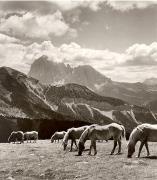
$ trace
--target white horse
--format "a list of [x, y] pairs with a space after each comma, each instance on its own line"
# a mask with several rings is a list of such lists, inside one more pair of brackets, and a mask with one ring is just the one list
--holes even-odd
[[114, 142], [114, 144], [113, 148], [111, 152], [111, 156], [113, 154], [117, 145], [117, 141], [119, 146], [118, 153], [119, 155], [121, 152], [121, 138], [122, 136], [125, 137], [125, 130], [124, 126], [120, 125], [116, 123], [112, 123], [107, 125], [102, 126], [98, 125], [92, 125], [87, 128], [82, 134], [79, 140], [78, 147], [79, 145], [78, 151], [78, 155], [82, 155], [82, 151], [84, 150], [84, 145], [87, 139], [91, 140], [90, 150], [89, 151], [89, 155], [91, 155], [91, 151], [93, 147], [94, 151], [94, 155], [98, 154], [97, 153], [96, 146], [96, 140], [107, 140], [111, 138], [113, 138]]
[[26, 132], [25, 131], [24, 136], [28, 144], [28, 142], [29, 140], [31, 144], [31, 140], [34, 140], [35, 143], [38, 139], [38, 132], [36, 131], [31, 131], [30, 132]]
[[63, 139], [63, 145], [64, 151], [66, 149], [68, 142], [69, 139], [71, 139], [71, 146], [70, 151], [72, 151], [73, 144], [74, 142], [77, 149], [78, 147], [77, 146], [76, 139], [79, 139], [81, 135], [87, 127], [90, 127], [88, 126], [81, 126], [83, 127], [73, 128], [68, 129]]
[[52, 143], [57, 140], [58, 140], [59, 143], [59, 140], [64, 138], [64, 135], [67, 133], [64, 131], [60, 131], [62, 132], [56, 132], [52, 135], [51, 139], [51, 143]]
[[148, 146], [148, 142], [157, 142], [157, 125], [147, 124], [146, 123], [144, 124], [138, 125], [132, 132], [129, 139], [128, 148], [128, 159], [129, 157], [130, 159], [135, 151], [135, 146], [138, 141], [141, 141], [140, 147], [139, 148], [138, 157], [140, 157], [140, 154], [143, 147], [145, 145], [147, 152], [147, 156], [151, 155], [150, 154]]

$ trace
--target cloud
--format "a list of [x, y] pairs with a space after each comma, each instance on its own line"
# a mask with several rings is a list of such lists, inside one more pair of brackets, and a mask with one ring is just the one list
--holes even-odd
[[64, 0], [66, 1], [60, 0], [51, 0], [51, 2], [57, 5], [63, 11], [67, 11], [80, 7], [88, 8], [92, 10], [93, 11], [97, 11], [101, 9], [106, 5], [109, 6], [115, 10], [124, 11], [128, 11], [134, 9], [144, 9], [151, 6], [156, 5], [157, 5], [157, 1], [153, 0], [149, 1], [149, 0], [144, 1], [134, 0], [135, 1], [129, 0], [94, 0]]
[[135, 44], [130, 47], [126, 50], [126, 54], [125, 61], [122, 65], [127, 66], [148, 66], [157, 65], [157, 42], [155, 42], [149, 45], [143, 44]]
[[9, 35], [22, 39], [33, 39], [48, 40], [52, 38], [50, 37], [57, 36], [55, 37], [62, 36], [68, 34], [69, 36], [76, 37], [77, 33], [75, 29], [70, 28], [68, 24], [65, 22], [61, 12], [59, 11], [54, 12], [56, 13], [45, 15], [40, 15], [32, 12], [28, 12], [24, 14], [19, 16], [16, 14], [12, 15], [7, 18], [2, 18], [1, 21], [0, 28], [0, 32], [4, 32]]
[[149, 66], [143, 67], [139, 66], [139, 67], [132, 66], [128, 67], [126, 66], [124, 67], [117, 67], [113, 69], [109, 70], [105, 69], [105, 71], [100, 71], [104, 74], [108, 77], [109, 77], [113, 80], [115, 81], [126, 82], [142, 82], [146, 79], [148, 78], [155, 77], [157, 78], [156, 69], [156, 67], [154, 66]]
[[69, 64], [73, 66], [84, 65], [88, 65], [88, 64], [96, 68], [97, 69], [101, 69], [102, 65], [107, 68], [119, 63], [120, 60], [123, 55], [113, 52], [108, 51], [110, 50], [97, 50], [85, 48], [83, 48], [79, 45], [73, 42], [74, 43], [67, 44], [63, 44], [59, 47], [55, 47], [51, 42], [52, 41], [44, 41], [41, 43], [33, 43], [29, 45], [25, 45], [14, 43], [6, 43], [5, 45], [1, 44], [0, 45], [2, 47], [0, 50], [0, 54], [3, 54], [4, 56], [1, 60], [1, 65], [4, 66], [10, 66], [14, 68], [20, 67], [19, 70], [25, 72], [26, 74], [29, 70], [30, 66], [33, 62], [36, 59], [43, 55], [48, 55], [49, 59], [57, 62], [63, 62], [67, 64]]
[[144, 9], [154, 5], [157, 5], [157, 1], [153, 0], [155, 1], [151, 0], [152, 1], [147, 0], [145, 1], [133, 0], [135, 1], [130, 0], [126, 1], [127, 0], [107, 0], [106, 3], [107, 1], [107, 5], [111, 7], [115, 10], [123, 11], [127, 11], [135, 9]]
[[9, 1], [1, 1], [0, 4], [1, 5], [0, 9], [3, 9], [4, 11], [5, 12], [9, 10], [10, 11], [16, 11], [20, 10], [31, 11], [37, 11], [41, 13], [42, 14], [49, 14], [53, 12], [55, 12], [53, 11], [59, 9], [62, 11], [70, 11], [79, 8], [88, 8], [91, 10], [96, 12], [97, 11], [105, 7], [106, 6], [108, 6], [115, 10], [122, 11], [127, 11], [135, 9], [144, 9], [150, 7], [154, 5], [157, 5], [157, 1], [155, 0], [150, 0], [152, 1], [147, 0], [143, 1], [137, 0], [92, 0], [55, 0], [41, 1], [43, 0], [36, 1], [32, 1], [30, 0], [26, 1], [16, 0], [18, 1], [11, 0]]
[[87, 7], [94, 11], [96, 11], [100, 9], [100, 5], [106, 1], [104, 0], [93, 0], [95, 1], [91, 0], [64, 0], [66, 1], [60, 0], [51, 0], [51, 2], [57, 5], [58, 5], [58, 7], [65, 11], [71, 10], [76, 8], [78, 7], [82, 7], [87, 8]]
[[102, 67], [102, 62], [103, 64], [103, 66], [106, 67], [113, 66], [120, 63], [123, 58], [123, 54], [119, 54], [108, 50], [97, 50], [85, 48], [80, 47], [79, 45], [73, 42], [73, 43], [68, 44], [64, 44], [60, 46], [59, 50], [63, 57], [64, 61], [75, 66], [80, 65], [84, 65], [84, 64], [88, 65], [89, 64], [96, 68], [98, 68]]
[[156, 5], [157, 3], [155, 0], [150, 0], [152, 1], [147, 0], [145, 1], [133, 0], [135, 1], [129, 0], [95, 0], [64, 0], [66, 1], [60, 0], [51, 0], [51, 2], [56, 4], [61, 10], [65, 11], [73, 9], [78, 7], [82, 7], [87, 8], [87, 7], [94, 11], [97, 11], [104, 7], [106, 5], [111, 7], [115, 10], [124, 11], [126, 11], [134, 9], [143, 9], [153, 5]]
[[0, 42], [1, 44], [5, 43], [3, 44], [8, 43], [16, 43], [21, 42], [19, 40], [13, 37], [8, 36], [4, 34], [1, 34], [0, 32]]
[[1, 66], [8, 66], [16, 69], [25, 73], [29, 73], [28, 72], [33, 61], [43, 55], [47, 55], [50, 60], [57, 62], [62, 62], [70, 65], [74, 67], [80, 65], [90, 65], [105, 75], [117, 81], [126, 81], [131, 82], [142, 81], [146, 78], [153, 77], [157, 77], [156, 73], [157, 57], [157, 41], [149, 45], [143, 44], [135, 44], [130, 47], [123, 53], [117, 53], [106, 49], [104, 50], [96, 50], [82, 47], [78, 44], [74, 42], [67, 44], [63, 44], [58, 47], [54, 46], [51, 41], [44, 41], [41, 43], [33, 43], [29, 45], [24, 45], [8, 36], [0, 34], [0, 39], [4, 39], [4, 36], [7, 40], [4, 44], [2, 40], [0, 40], [0, 52], [1, 56], [0, 61]]

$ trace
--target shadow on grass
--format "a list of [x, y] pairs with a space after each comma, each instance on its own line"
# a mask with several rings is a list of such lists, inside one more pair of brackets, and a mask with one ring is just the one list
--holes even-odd
[[89, 151], [91, 149], [84, 149], [84, 151]]
[[153, 155], [154, 156], [147, 156], [141, 158], [150, 159], [157, 159], [157, 156]]

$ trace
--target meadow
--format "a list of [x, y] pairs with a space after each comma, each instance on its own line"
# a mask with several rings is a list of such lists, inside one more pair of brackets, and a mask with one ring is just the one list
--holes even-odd
[[[97, 180], [101, 179], [106, 180], [125, 180], [130, 180], [157, 179], [157, 143], [149, 143], [151, 155], [149, 158], [146, 158], [146, 152], [144, 148], [141, 154], [141, 158], [136, 158], [138, 145], [136, 147], [136, 152], [131, 159], [127, 159], [127, 142], [123, 140], [122, 151], [122, 155], [109, 155], [113, 145], [113, 141], [103, 142], [98, 142], [97, 145], [98, 154], [95, 156], [88, 156], [88, 151], [83, 152], [83, 156], [77, 156], [77, 151], [69, 152], [69, 148], [65, 151], [63, 151], [62, 143], [50, 143], [50, 140], [40, 140], [36, 143], [13, 144], [3, 143], [0, 144], [0, 180], [35, 180], [39, 179], [56, 180], [75, 180], [73, 179], [82, 180], [88, 179], [91, 180]], [[86, 143], [86, 148], [89, 148], [89, 142]]]

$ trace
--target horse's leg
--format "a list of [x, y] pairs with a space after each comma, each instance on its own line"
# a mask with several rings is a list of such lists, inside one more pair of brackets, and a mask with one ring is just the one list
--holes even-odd
[[113, 155], [114, 152], [117, 145], [117, 140], [114, 140], [114, 145], [112, 150], [110, 154]]
[[140, 154], [144, 144], [145, 144], [145, 142], [141, 142], [139, 149], [138, 156], [139, 159], [140, 155]]
[[119, 139], [118, 142], [119, 147], [117, 155], [118, 154], [122, 153], [121, 152], [121, 139]]
[[91, 140], [90, 149], [88, 155], [91, 155], [92, 146], [92, 142]]
[[71, 152], [72, 151], [73, 143], [75, 141], [71, 140], [71, 147], [69, 151]]
[[94, 155], [98, 154], [97, 153], [96, 146], [96, 140], [93, 142], [94, 152], [95, 150]]
[[77, 143], [75, 139], [74, 141], [76, 148], [77, 150], [78, 148]]
[[148, 142], [146, 140], [145, 145], [147, 152], [147, 156], [151, 155], [150, 154], [148, 146]]

